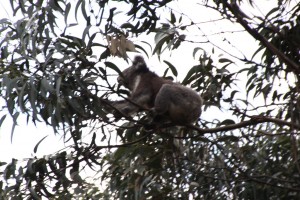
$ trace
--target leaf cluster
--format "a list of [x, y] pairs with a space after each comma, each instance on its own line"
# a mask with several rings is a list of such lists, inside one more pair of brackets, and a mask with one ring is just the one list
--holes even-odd
[[[25, 114], [28, 122], [38, 123], [42, 122], [52, 127], [54, 133], [62, 134], [67, 147], [50, 155], [30, 158], [24, 162], [14, 159], [9, 163], [1, 162], [0, 199], [76, 199], [243, 199], [296, 199], [300, 198], [299, 165], [299, 147], [298, 142], [300, 114], [299, 81], [299, 4], [287, 10], [286, 2], [282, 1], [263, 18], [256, 18], [260, 23], [244, 15], [241, 4], [249, 1], [206, 1], [204, 6], [217, 12], [230, 22], [238, 22], [250, 36], [259, 41], [259, 47], [252, 57], [239, 57], [225, 51], [226, 55], [215, 59], [215, 50], [219, 47], [206, 39], [213, 47], [212, 53], [186, 37], [189, 33], [189, 28], [201, 29], [188, 15], [171, 9], [172, 0], [80, 1], [73, 2], [59, 0], [39, 1], [11, 1], [14, 16], [23, 15], [15, 22], [5, 19], [0, 20], [1, 47], [0, 62], [0, 94], [5, 103], [0, 121], [0, 126], [5, 122], [6, 114], [13, 117], [13, 130], [17, 124], [20, 113]], [[130, 51], [140, 51], [147, 55], [153, 54], [159, 57], [167, 51], [179, 51], [188, 41], [193, 49], [192, 55], [196, 61], [194, 65], [188, 66], [182, 83], [201, 93], [204, 100], [204, 113], [196, 125], [178, 127], [171, 123], [152, 124], [147, 109], [134, 116], [121, 116], [121, 120], [114, 115], [118, 111], [111, 102], [116, 98], [126, 99], [128, 91], [116, 86], [116, 75], [121, 74], [121, 66], [115, 64], [118, 56], [126, 60]], [[170, 60], [163, 60], [167, 67], [164, 76], [170, 71], [177, 77], [179, 73], [179, 66]], [[135, 40], [146, 33], [150, 37], [154, 35], [155, 45], [145, 41], [139, 43]], [[33, 149], [35, 154], [48, 138], [42, 138]], [[169, 10], [167, 21], [162, 19], [161, 10]], [[152, 49], [150, 53], [144, 48], [145, 44]], [[221, 111], [225, 111], [229, 117], [221, 115]]]

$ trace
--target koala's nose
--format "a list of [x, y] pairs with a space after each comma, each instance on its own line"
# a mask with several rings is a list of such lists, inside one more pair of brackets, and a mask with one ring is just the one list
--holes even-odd
[[123, 81], [122, 77], [120, 75], [117, 79], [117, 80], [120, 85]]

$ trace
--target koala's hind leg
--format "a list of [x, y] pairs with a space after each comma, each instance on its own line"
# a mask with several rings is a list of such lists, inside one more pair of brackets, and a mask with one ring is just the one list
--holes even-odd
[[171, 87], [174, 85], [170, 84], [164, 84], [161, 88], [157, 94], [157, 95], [155, 99], [154, 106], [154, 111], [159, 115], [163, 115], [167, 113], [170, 108], [171, 104], [171, 96], [174, 91], [175, 90]]
[[176, 93], [176, 89], [174, 88], [175, 84], [164, 84], [159, 91], [155, 99], [154, 106], [152, 109], [153, 121], [156, 122], [162, 123], [163, 122], [170, 121], [169, 111], [174, 107], [174, 105], [172, 99], [172, 94], [173, 96], [175, 91]]
[[138, 112], [140, 110], [142, 110], [146, 108], [146, 105], [149, 100], [149, 95], [145, 94], [137, 94], [139, 95], [134, 94], [132, 97], [127, 100], [115, 101], [112, 105], [121, 113], [125, 116], [129, 116], [134, 114]]
[[201, 113], [202, 100], [200, 96], [196, 92], [191, 89], [178, 84], [164, 84], [161, 88], [156, 97], [155, 102], [154, 109], [158, 115], [166, 116], [173, 122], [179, 124], [187, 124], [192, 123], [197, 120]]
[[124, 100], [120, 100], [122, 101], [117, 101], [113, 102], [112, 106], [116, 108], [119, 112], [126, 116], [128, 116], [135, 112], [137, 112], [138, 108], [139, 107], [137, 107], [129, 102], [130, 101]]

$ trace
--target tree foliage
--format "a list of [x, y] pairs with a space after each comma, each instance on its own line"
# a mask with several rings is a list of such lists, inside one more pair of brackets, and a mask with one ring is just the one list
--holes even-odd
[[[300, 58], [300, 5], [287, 0], [278, 0], [267, 13], [254, 15], [246, 9], [256, 9], [260, 3], [251, 1], [210, 0], [192, 3], [213, 12], [218, 16], [205, 24], [219, 22], [239, 27], [249, 37], [258, 42], [257, 49], [252, 55], [242, 52], [236, 53], [225, 49], [233, 47], [235, 31], [216, 33], [227, 43], [224, 49], [202, 30], [202, 22], [193, 20], [189, 13], [183, 13], [175, 9], [174, 2], [169, 0], [126, 0], [122, 1], [114, 0], [67, 1], [59, 0], [18, 1], [10, 0], [15, 21], [4, 18], [0, 20], [1, 47], [0, 64], [1, 96], [7, 104], [3, 109], [0, 124], [4, 124], [6, 115], [12, 116], [15, 127], [20, 113], [27, 115], [27, 122], [44, 123], [52, 127], [54, 133], [63, 134], [68, 147], [49, 156], [29, 158], [26, 162], [14, 159], [9, 163], [1, 162], [0, 199], [40, 199], [44, 197], [51, 199], [226, 199], [300, 199], [300, 164], [299, 160], [300, 98], [299, 86]], [[182, 51], [187, 44], [194, 49], [192, 55], [197, 63], [192, 66], [187, 66], [182, 83], [201, 93], [205, 101], [203, 113], [214, 113], [206, 117], [201, 117], [197, 125], [178, 127], [173, 124], [166, 124], [149, 130], [149, 115], [146, 111], [132, 117], [125, 117], [120, 120], [114, 118], [110, 101], [116, 98], [126, 98], [127, 91], [116, 86], [116, 76], [124, 67], [116, 63], [118, 56], [128, 62], [131, 52], [160, 58], [167, 52]], [[177, 77], [179, 67], [170, 59], [164, 61], [166, 68], [165, 75], [170, 72]], [[223, 57], [215, 58], [216, 51], [223, 51]], [[230, 117], [213, 114], [221, 111], [226, 112]], [[44, 138], [34, 148], [35, 153], [44, 142]], [[155, 44], [149, 43], [149, 38], [154, 40]], [[213, 50], [206, 48], [208, 44]]]

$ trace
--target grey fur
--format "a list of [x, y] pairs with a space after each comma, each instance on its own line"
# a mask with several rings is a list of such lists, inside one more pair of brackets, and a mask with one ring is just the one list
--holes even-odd
[[131, 115], [143, 109], [151, 109], [156, 116], [161, 116], [177, 124], [189, 124], [195, 122], [199, 117], [201, 115], [202, 99], [196, 92], [191, 89], [177, 83], [172, 82], [171, 80], [159, 77], [154, 73], [149, 70], [144, 60], [141, 56], [136, 56], [132, 66], [124, 70], [121, 76], [118, 77], [118, 82], [128, 88], [131, 92], [129, 97], [129, 101], [118, 101], [113, 104], [119, 111], [125, 115]]

